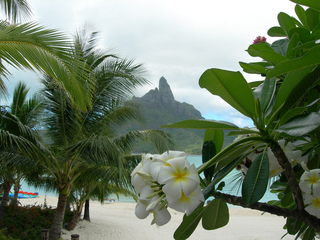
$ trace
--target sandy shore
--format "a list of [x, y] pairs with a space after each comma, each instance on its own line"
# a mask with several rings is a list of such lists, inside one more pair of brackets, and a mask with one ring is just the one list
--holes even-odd
[[[74, 233], [80, 234], [80, 240], [162, 240], [173, 239], [173, 234], [175, 230], [180, 223], [183, 215], [175, 211], [171, 211], [172, 215], [172, 219], [167, 225], [160, 227], [154, 225], [150, 225], [151, 221], [151, 216], [143, 220], [137, 219], [134, 214], [135, 203], [108, 203], [102, 204], [92, 201], [90, 206], [91, 208], [91, 222], [81, 221], [75, 230], [71, 232], [64, 231], [63, 239], [70, 239], [70, 235]], [[240, 208], [230, 208], [230, 222], [226, 227], [213, 231], [206, 231], [201, 227], [201, 223], [193, 234], [189, 239], [196, 240], [210, 240], [214, 239], [219, 240], [276, 240], [281, 238], [286, 233], [282, 228], [285, 222], [284, 218], [261, 213], [257, 211]], [[21, 199], [22, 205], [39, 204], [44, 204], [44, 196], [34, 199]], [[53, 197], [47, 197], [47, 205], [56, 206], [57, 198]], [[287, 235], [286, 240], [294, 239], [294, 237]]]

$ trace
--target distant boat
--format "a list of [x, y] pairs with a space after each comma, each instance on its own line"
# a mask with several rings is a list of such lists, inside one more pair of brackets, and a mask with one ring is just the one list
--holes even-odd
[[[39, 193], [35, 192], [37, 193], [28, 192], [20, 191], [18, 193], [18, 197], [19, 199], [28, 198], [35, 198], [39, 196]], [[9, 197], [14, 197], [14, 193], [9, 193]]]

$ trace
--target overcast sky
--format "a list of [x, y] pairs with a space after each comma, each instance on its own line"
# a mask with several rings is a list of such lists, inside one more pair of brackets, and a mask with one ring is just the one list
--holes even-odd
[[[257, 35], [267, 36], [266, 32], [272, 26], [277, 25], [277, 14], [281, 11], [294, 15], [294, 4], [288, 0], [236, 0], [232, 1], [204, 0], [190, 1], [184, 0], [64, 0], [28, 0], [33, 10], [33, 20], [51, 28], [59, 29], [70, 35], [84, 26], [91, 31], [100, 31], [100, 46], [111, 53], [115, 53], [122, 57], [134, 59], [136, 63], [143, 63], [147, 71], [147, 78], [152, 84], [137, 90], [136, 95], [141, 96], [149, 90], [157, 87], [159, 79], [162, 75], [168, 80], [177, 101], [193, 104], [207, 119], [217, 119], [230, 121], [243, 126], [250, 125], [250, 121], [234, 110], [218, 97], [213, 96], [198, 86], [198, 79], [205, 70], [212, 67], [230, 70], [241, 70], [238, 64], [239, 61], [255, 61], [244, 52]], [[38, 77], [26, 72], [15, 73], [13, 79], [27, 80], [33, 92], [40, 88]], [[15, 81], [9, 81], [8, 88], [11, 92]], [[246, 76], [250, 81], [254, 80], [253, 76]], [[269, 43], [274, 40], [268, 38]]]

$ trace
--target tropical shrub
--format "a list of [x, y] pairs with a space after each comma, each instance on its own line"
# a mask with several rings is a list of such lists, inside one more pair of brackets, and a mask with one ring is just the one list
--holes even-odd
[[[5, 229], [5, 235], [22, 240], [38, 239], [40, 240], [41, 230], [45, 229], [49, 229], [52, 223], [54, 214], [54, 209], [50, 208], [44, 208], [40, 206], [28, 206], [24, 207], [16, 206], [7, 206], [6, 209], [6, 214], [4, 218], [0, 223], [0, 229]], [[64, 223], [68, 223], [72, 217], [72, 213], [65, 214]], [[1, 233], [0, 238], [1, 240]]]

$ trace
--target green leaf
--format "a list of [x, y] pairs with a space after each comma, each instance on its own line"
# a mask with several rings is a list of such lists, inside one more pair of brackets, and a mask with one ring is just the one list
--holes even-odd
[[250, 88], [254, 88], [259, 86], [259, 85], [263, 83], [263, 81], [252, 81], [254, 82], [249, 82], [248, 84]]
[[224, 142], [224, 131], [221, 129], [210, 129], [205, 132], [204, 140], [205, 141], [203, 142], [212, 140], [214, 143], [216, 147], [216, 151], [218, 152], [222, 149]]
[[231, 123], [222, 121], [206, 120], [201, 120], [186, 120], [178, 122], [171, 124], [160, 126], [163, 128], [182, 128], [201, 129], [238, 129], [240, 128]]
[[242, 195], [244, 203], [250, 205], [260, 200], [263, 196], [266, 191], [268, 182], [269, 174], [269, 164], [267, 154], [268, 153], [264, 152], [258, 156], [252, 164], [248, 170], [247, 174], [244, 179], [242, 187]]
[[300, 48], [298, 48], [302, 43], [300, 37], [298, 33], [294, 33], [290, 38], [289, 44], [288, 45], [287, 52], [286, 56], [289, 58], [293, 58], [301, 56], [303, 53]]
[[302, 222], [294, 218], [288, 217], [286, 222], [286, 226], [285, 224], [288, 233], [291, 235], [296, 235], [294, 234], [298, 233], [299, 229], [301, 228]]
[[320, 11], [320, 2], [315, 0], [289, 0], [291, 1], [298, 4], [307, 6], [315, 9], [319, 11]]
[[298, 71], [294, 71], [287, 74], [284, 80], [279, 89], [274, 107], [273, 109], [276, 110], [280, 107], [284, 105], [285, 102], [293, 91], [304, 79], [311, 71], [313, 69], [307, 68], [306, 69]]
[[285, 32], [281, 27], [275, 26], [276, 27], [272, 27], [267, 31], [269, 32], [267, 32], [269, 36], [274, 37], [283, 37], [287, 36]]
[[303, 25], [304, 27], [308, 28], [307, 18], [305, 10], [300, 5], [296, 5], [295, 8], [295, 12], [298, 17], [300, 21]]
[[[211, 158], [215, 156], [217, 151], [216, 150], [216, 146], [213, 140], [208, 140], [204, 142], [202, 148], [202, 162], [203, 164], [210, 160]], [[204, 174], [206, 179], [210, 182], [214, 173], [214, 166], [211, 166], [211, 167], [204, 170]]]
[[256, 88], [255, 92], [257, 95], [261, 105], [261, 109], [263, 112], [267, 112], [266, 111], [271, 104], [276, 91], [276, 86], [277, 82], [275, 78], [269, 79], [267, 77], [261, 86], [262, 87]]
[[189, 216], [184, 215], [182, 223], [179, 226], [176, 230], [174, 234], [174, 239], [177, 240], [184, 240], [191, 236], [192, 232], [193, 233], [201, 219], [205, 208], [204, 209], [203, 204], [202, 204], [196, 208]]
[[267, 70], [266, 71], [266, 66], [268, 66], [268, 64], [264, 62], [259, 62], [249, 63], [239, 62], [239, 63], [242, 68], [244, 72], [256, 74], [266, 74]]
[[310, 67], [313, 67], [319, 64], [320, 64], [320, 57], [319, 59], [320, 53], [320, 46], [316, 46], [308, 51], [304, 56], [292, 59], [285, 60], [278, 64], [272, 69], [267, 73], [267, 77], [270, 78], [278, 76], [287, 73], [291, 71], [295, 71]]
[[260, 57], [265, 60], [271, 63], [276, 64], [286, 59], [284, 57], [276, 52], [274, 50], [268, 43], [256, 43], [258, 44], [253, 44], [249, 46], [248, 50], [247, 50], [251, 57]]
[[288, 36], [290, 31], [290, 30], [296, 27], [294, 22], [291, 17], [287, 14], [283, 12], [280, 12], [278, 15], [278, 21], [281, 27], [286, 33]]
[[286, 56], [287, 51], [288, 47], [288, 43], [289, 43], [288, 39], [281, 39], [276, 41], [271, 44], [272, 49], [276, 50], [274, 51], [276, 52], [282, 55], [282, 56]]
[[302, 240], [314, 240], [315, 234], [316, 236], [314, 229], [312, 227], [308, 227], [308, 228], [303, 234]]
[[233, 107], [243, 114], [251, 118], [255, 118], [256, 114], [254, 98], [251, 90], [249, 86], [244, 78], [240, 72], [235, 72], [218, 69], [209, 69], [204, 72], [200, 78], [199, 83], [200, 87], [205, 88], [211, 93], [219, 96], [227, 102]]
[[[319, 24], [319, 12], [310, 8], [306, 10], [307, 20], [309, 28], [311, 31], [316, 28]], [[314, 1], [317, 2], [319, 1]]]
[[283, 125], [278, 128], [277, 132], [280, 132], [285, 133], [291, 136], [303, 136], [316, 129], [320, 126], [320, 113], [318, 112], [314, 112], [306, 116], [297, 118], [290, 121]]
[[236, 136], [240, 135], [253, 134], [259, 134], [259, 132], [254, 130], [248, 129], [240, 129], [242, 130], [230, 131], [228, 134], [228, 136]]
[[224, 226], [228, 224], [229, 220], [229, 214], [228, 207], [226, 203], [223, 199], [214, 199], [207, 205], [203, 214], [202, 221], [202, 225], [204, 229], [208, 230], [212, 230], [223, 227]]

